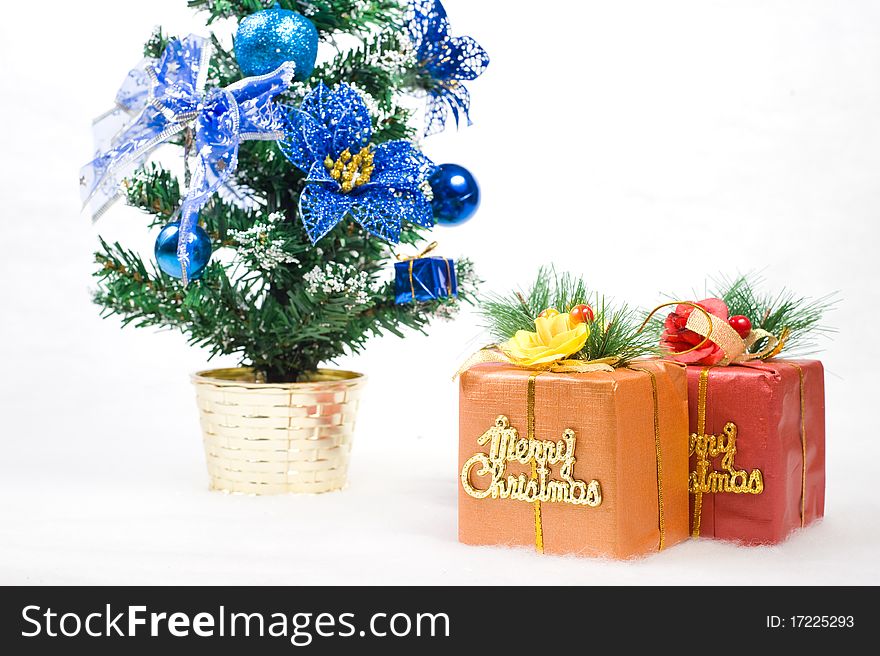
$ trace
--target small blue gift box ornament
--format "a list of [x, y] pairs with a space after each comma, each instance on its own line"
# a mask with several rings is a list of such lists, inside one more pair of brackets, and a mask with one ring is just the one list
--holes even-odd
[[426, 255], [436, 248], [437, 243], [433, 242], [417, 256], [398, 256], [398, 261], [395, 265], [395, 303], [399, 305], [415, 302], [422, 302], [457, 297], [457, 284], [454, 260], [441, 257], [426, 257]]

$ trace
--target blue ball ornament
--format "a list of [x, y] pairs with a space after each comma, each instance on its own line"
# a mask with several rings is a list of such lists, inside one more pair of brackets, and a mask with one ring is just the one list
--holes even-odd
[[259, 11], [240, 20], [235, 39], [234, 50], [237, 61], [243, 73], [247, 76], [263, 75], [275, 70], [284, 62], [293, 61], [296, 65], [294, 78], [298, 80], [305, 80], [310, 77], [316, 61], [318, 45], [318, 33], [312, 21], [296, 12], [280, 8], [276, 4], [275, 8]]
[[[182, 279], [182, 269], [177, 257], [177, 251], [179, 240], [178, 235], [180, 226], [180, 222], [174, 222], [164, 226], [157, 238], [154, 250], [155, 258], [161, 270], [168, 275], [178, 279]], [[196, 226], [189, 236], [189, 245], [190, 263], [188, 269], [188, 276], [190, 280], [198, 279], [205, 269], [211, 257], [212, 247], [209, 235], [202, 227]]]
[[433, 195], [432, 206], [434, 219], [439, 225], [455, 226], [460, 225], [470, 219], [479, 207], [480, 201], [480, 189], [473, 175], [465, 168], [456, 164], [447, 163], [439, 166], [429, 180]]

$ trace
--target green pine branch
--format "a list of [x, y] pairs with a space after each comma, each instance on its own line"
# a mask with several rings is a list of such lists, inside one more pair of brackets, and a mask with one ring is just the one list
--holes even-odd
[[179, 206], [181, 198], [180, 185], [175, 176], [156, 163], [150, 163], [125, 180], [123, 184], [128, 204], [155, 216], [155, 223], [164, 224], [171, 218]]
[[[243, 280], [232, 282], [222, 264], [213, 262], [198, 280], [184, 288], [180, 282], [146, 265], [136, 253], [101, 240], [101, 249], [96, 255], [98, 288], [93, 299], [103, 307], [103, 316], [118, 315], [125, 325], [180, 329], [187, 333], [190, 344], [206, 347], [211, 355], [237, 355], [245, 363], [253, 366], [269, 380], [295, 380], [324, 362], [361, 351], [370, 337], [386, 334], [405, 336], [405, 328], [423, 332], [432, 319], [450, 317], [462, 303], [472, 303], [468, 290], [480, 284], [468, 259], [457, 263], [458, 280], [461, 291], [458, 299], [445, 299], [424, 303], [396, 305], [393, 300], [393, 282], [380, 285], [364, 302], [357, 304], [345, 293], [325, 294], [308, 292], [300, 277], [296, 286], [280, 283], [294, 268], [279, 268], [275, 277], [250, 270]], [[370, 260], [364, 270], [370, 272], [370, 284], [375, 284], [391, 261]], [[300, 254], [304, 257], [315, 249], [303, 249]], [[345, 241], [337, 238], [336, 244], [339, 248]]]
[[[785, 330], [788, 334], [781, 353], [806, 355], [819, 349], [818, 338], [831, 336], [837, 330], [822, 323], [826, 313], [834, 308], [839, 301], [839, 296], [835, 293], [814, 299], [800, 296], [785, 288], [776, 293], [760, 290], [763, 280], [752, 273], [731, 278], [720, 276], [714, 281], [711, 295], [722, 299], [727, 304], [730, 316], [741, 315], [748, 317], [754, 328], [759, 328], [779, 337]], [[751, 347], [751, 352], [758, 352], [764, 345], [763, 339]]]
[[656, 353], [657, 343], [655, 336], [641, 328], [640, 312], [624, 304], [615, 305], [607, 301], [604, 296], [590, 291], [583, 278], [567, 273], [558, 274], [553, 268], [544, 267], [540, 269], [532, 286], [526, 291], [520, 290], [501, 295], [490, 295], [480, 301], [480, 313], [484, 320], [484, 325], [493, 338], [500, 343], [512, 338], [518, 330], [534, 332], [536, 319], [541, 312], [551, 308], [561, 312], [568, 312], [575, 306], [581, 304], [590, 305], [594, 312], [594, 321], [589, 324], [590, 333], [584, 348], [572, 357], [584, 360], [591, 360], [613, 357], [618, 359], [621, 366], [638, 357]]
[[211, 41], [213, 53], [209, 67], [209, 72], [207, 80], [208, 86], [221, 87], [227, 86], [242, 78], [242, 73], [233, 51], [227, 51], [222, 45], [215, 35], [211, 34]]
[[161, 28], [157, 27], [151, 34], [143, 49], [143, 56], [149, 58], [159, 58], [167, 46], [171, 39]]

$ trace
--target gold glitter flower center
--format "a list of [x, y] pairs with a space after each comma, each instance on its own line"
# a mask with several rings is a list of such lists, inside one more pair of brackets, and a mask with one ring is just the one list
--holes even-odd
[[343, 193], [349, 193], [354, 189], [369, 182], [374, 169], [373, 161], [374, 154], [370, 146], [365, 146], [357, 153], [352, 155], [349, 149], [345, 149], [335, 161], [328, 155], [324, 161], [324, 165], [331, 177], [339, 183]]

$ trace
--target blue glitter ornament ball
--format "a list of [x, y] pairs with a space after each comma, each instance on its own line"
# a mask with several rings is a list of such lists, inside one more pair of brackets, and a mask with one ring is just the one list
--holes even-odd
[[244, 75], [249, 76], [261, 75], [271, 72], [287, 61], [296, 62], [295, 79], [303, 81], [310, 77], [316, 61], [318, 44], [318, 33], [313, 23], [307, 18], [293, 11], [280, 8], [276, 7], [251, 14], [240, 21], [235, 39], [234, 50], [237, 61]]
[[429, 180], [433, 195], [432, 207], [435, 221], [440, 225], [455, 226], [464, 223], [472, 217], [480, 205], [480, 190], [476, 180], [470, 172], [460, 165], [448, 163], [439, 166]]
[[[182, 271], [177, 256], [179, 222], [174, 222], [164, 226], [157, 238], [154, 250], [155, 258], [161, 270], [171, 276], [178, 279], [182, 278]], [[201, 226], [196, 226], [190, 236], [190, 262], [188, 274], [190, 281], [199, 278], [209, 262], [212, 251], [211, 241], [207, 232]]]

